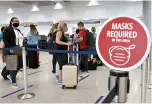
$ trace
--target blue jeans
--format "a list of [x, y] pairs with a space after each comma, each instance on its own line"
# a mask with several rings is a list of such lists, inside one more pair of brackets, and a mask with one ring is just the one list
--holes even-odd
[[[23, 66], [22, 56], [18, 56], [18, 63], [17, 70], [15, 71], [10, 71], [10, 75], [11, 77], [12, 83], [16, 83], [16, 76], [18, 72]], [[10, 55], [10, 52], [9, 51], [5, 51], [5, 55]]]
[[[88, 54], [81, 54], [80, 59], [80, 66], [83, 66], [83, 69], [79, 69], [83, 71], [88, 71]], [[88, 51], [88, 48], [83, 48], [85, 49], [80, 49], [80, 51]]]

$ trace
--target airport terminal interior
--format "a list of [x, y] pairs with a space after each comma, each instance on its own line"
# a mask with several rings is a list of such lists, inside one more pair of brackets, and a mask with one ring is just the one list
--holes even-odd
[[[91, 65], [98, 60], [99, 61], [93, 69], [85, 72], [79, 67], [77, 72], [69, 72], [65, 78], [67, 78], [70, 83], [73, 79], [68, 78], [68, 75], [76, 75], [78, 80], [77, 86], [75, 89], [71, 88], [65, 88], [64, 90], [62, 84], [64, 80], [64, 75], [62, 72], [62, 83], [57, 80], [57, 74], [60, 78], [60, 72], [61, 72], [59, 63], [64, 60], [64, 57], [62, 55], [62, 60], [58, 61], [55, 68], [57, 73], [53, 72], [53, 66], [52, 61], [54, 54], [49, 54], [48, 49], [45, 44], [41, 44], [36, 47], [37, 51], [34, 51], [23, 53], [24, 59], [23, 64], [27, 64], [32, 65], [33, 61], [37, 61], [39, 67], [33, 68], [33, 66], [24, 65], [27, 67], [20, 68], [16, 77], [16, 81], [17, 85], [12, 85], [12, 79], [10, 82], [8, 75], [4, 81], [4, 75], [0, 75], [0, 103], [101, 103], [107, 98], [108, 103], [148, 103], [152, 103], [152, 70], [151, 53], [149, 53], [149, 56], [145, 62], [137, 68], [129, 71], [130, 84], [127, 83], [126, 86], [129, 86], [129, 93], [121, 90], [123, 94], [117, 94], [112, 98], [110, 97], [108, 98], [109, 95], [113, 96], [112, 89], [109, 90], [109, 84], [110, 70], [113, 70], [103, 63], [101, 57], [97, 56], [98, 57], [91, 57], [97, 55], [88, 55], [93, 61]], [[85, 28], [99, 36], [103, 26], [108, 19], [114, 17], [121, 15], [136, 18], [142, 21], [147, 27], [151, 36], [152, 31], [151, 24], [151, 15], [152, 13], [151, 8], [152, 2], [149, 0], [109, 0], [86, 0], [82, 1], [78, 0], [46, 0], [41, 1], [31, 0], [28, 1], [24, 0], [13, 0], [11, 1], [0, 1], [0, 28], [5, 27], [3, 38], [0, 39], [0, 48], [13, 48], [11, 47], [3, 47], [7, 45], [6, 38], [8, 28], [11, 24], [15, 27], [12, 23], [11, 18], [16, 16], [15, 20], [20, 22], [18, 28], [23, 35], [24, 39], [29, 39], [29, 35], [30, 29], [33, 25], [36, 27], [38, 34], [40, 38], [37, 43], [43, 42], [46, 43], [48, 42], [49, 34], [53, 25], [56, 24], [62, 25], [62, 21], [67, 24], [67, 30], [65, 33], [69, 37], [73, 35], [81, 33], [76, 31], [79, 27], [79, 23], [83, 23]], [[2, 72], [7, 64], [7, 55], [5, 55], [7, 52], [0, 50], [0, 72]], [[76, 63], [80, 66], [81, 61], [82, 57], [78, 57], [82, 55], [71, 53], [65, 59], [70, 64], [70, 59]], [[29, 99], [24, 99], [19, 98], [19, 94], [29, 93], [36, 95]], [[75, 51], [79, 50], [80, 43], [79, 41], [75, 47]], [[122, 102], [119, 102], [119, 95], [123, 99]], [[146, 70], [145, 78], [143, 75], [144, 71], [142, 70]], [[88, 64], [89, 68], [93, 67]], [[63, 66], [61, 71], [64, 72]], [[10, 71], [10, 75], [14, 71]], [[16, 30], [14, 30], [15, 35], [16, 34]], [[15, 40], [19, 43], [21, 41]], [[12, 37], [11, 39], [8, 41], [12, 41]], [[106, 45], [108, 43], [102, 43]], [[135, 58], [137, 56], [132, 56]], [[119, 88], [124, 88], [120, 86]], [[97, 42], [97, 38], [95, 41]], [[125, 89], [128, 87], [124, 87]]]

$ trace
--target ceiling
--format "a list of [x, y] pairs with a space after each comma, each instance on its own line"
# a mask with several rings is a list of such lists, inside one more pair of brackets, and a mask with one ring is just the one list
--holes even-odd
[[42, 6], [46, 6], [55, 5], [57, 1], [58, 2], [70, 2], [70, 0], [45, 0], [47, 1], [43, 0], [36, 0], [38, 1], [34, 0], [29, 1], [31, 0], [27, 1], [28, 0], [13, 0], [11, 1], [0, 1], [0, 7], [9, 8], [19, 8], [33, 5]]
[[[58, 2], [62, 2], [67, 3], [72, 2], [73, 3], [77, 1], [78, 2], [83, 2], [81, 1], [88, 3], [89, 0], [81, 0], [83, 1], [77, 0], [72, 0], [74, 1], [70, 0], [27, 0], [29, 1], [25, 0], [14, 0], [10, 1], [0, 1], [0, 7], [7, 8], [20, 8], [28, 6], [36, 5], [41, 7], [42, 6], [46, 6], [55, 5], [57, 1]], [[108, 1], [110, 0], [105, 1], [99, 0], [101, 4], [103, 4], [108, 3], [108, 4], [124, 2], [125, 1], [126, 2], [127, 0], [126, 1], [124, 0], [124, 1], [122, 0], [117, 0], [113, 1], [115, 0]]]
[[44, 1], [46, 2], [42, 1], [18, 1], [18, 2], [27, 4], [28, 5], [33, 5], [42, 6], [46, 6], [55, 5], [57, 3], [54, 1]]

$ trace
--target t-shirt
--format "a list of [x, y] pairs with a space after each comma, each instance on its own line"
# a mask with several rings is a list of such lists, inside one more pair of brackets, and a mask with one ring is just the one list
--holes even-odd
[[[87, 32], [84, 32], [88, 30], [84, 28], [83, 30], [80, 30], [79, 35], [80, 37], [83, 37], [83, 41], [82, 42], [80, 42], [80, 49], [88, 48], [88, 46], [87, 46]], [[84, 30], [86, 30], [84, 31]]]
[[16, 45], [24, 46], [23, 45], [23, 40], [24, 38], [22, 34], [16, 29], [14, 29], [14, 30], [16, 37]]
[[3, 38], [3, 33], [0, 32], [0, 42]]
[[97, 36], [97, 34], [96, 33], [92, 32], [92, 33], [94, 37], [95, 40]]

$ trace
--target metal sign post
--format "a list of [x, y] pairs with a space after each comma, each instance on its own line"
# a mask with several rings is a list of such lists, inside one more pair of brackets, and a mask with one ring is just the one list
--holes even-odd
[[24, 93], [19, 95], [18, 94], [18, 99], [19, 99], [23, 100], [32, 98], [36, 95], [33, 93], [28, 93], [28, 87], [27, 83], [28, 85], [27, 80], [27, 75], [26, 62], [26, 54], [25, 47], [22, 48], [23, 64], [24, 78]]
[[148, 61], [148, 57], [145, 62], [143, 64], [141, 78], [141, 103], [146, 103], [146, 90], [147, 86], [146, 88], [147, 75]]
[[147, 81], [147, 85], [149, 89], [152, 89], [151, 78], [151, 64], [152, 60], [151, 62], [152, 56], [151, 51], [150, 51], [148, 63], [149, 64], [148, 66], [148, 70], [147, 74], [148, 72]]

